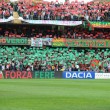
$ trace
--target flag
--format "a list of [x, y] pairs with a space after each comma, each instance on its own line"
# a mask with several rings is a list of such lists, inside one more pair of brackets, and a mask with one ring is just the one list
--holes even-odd
[[93, 60], [91, 60], [91, 66], [94, 67], [98, 66], [100, 62], [99, 60], [95, 59]]

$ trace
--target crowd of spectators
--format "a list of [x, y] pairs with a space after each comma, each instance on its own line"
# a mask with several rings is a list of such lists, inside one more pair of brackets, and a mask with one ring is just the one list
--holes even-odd
[[81, 2], [75, 1], [71, 2], [71, 3], [68, 1], [64, 3], [60, 3], [56, 1], [57, 2], [45, 2], [45, 1], [38, 3], [32, 3], [28, 4], [25, 2], [19, 2], [21, 1], [13, 3], [9, 2], [8, 3], [2, 2], [0, 4], [0, 18], [6, 18], [12, 15], [13, 11], [13, 10], [18, 12], [19, 15], [25, 19], [34, 20], [66, 20], [79, 21], [83, 18], [86, 18], [87, 20], [94, 21], [109, 21], [110, 19], [110, 2], [90, 2], [86, 4], [83, 3], [85, 2]]
[[5, 3], [7, 2], [0, 2], [0, 19], [6, 19], [10, 17], [11, 16], [13, 16], [13, 10], [14, 12], [13, 5], [10, 3], [12, 2]]
[[[63, 70], [72, 71], [87, 71], [104, 72], [102, 73], [110, 72], [110, 49], [97, 49], [81, 48], [57, 48], [49, 47], [41, 48], [31, 47], [21, 46], [23, 47], [17, 46], [0, 46], [0, 70], [4, 71], [5, 70], [35, 71], [65, 71]], [[25, 19], [34, 20], [70, 20], [77, 21], [83, 19], [81, 18], [86, 18], [87, 20], [94, 21], [109, 21], [110, 15], [110, 3], [106, 3], [92, 2], [85, 4], [82, 2], [76, 2], [78, 1], [70, 3], [66, 2], [63, 4], [56, 2], [57, 3], [51, 2], [44, 2], [36, 4], [28, 4], [24, 2], [18, 2], [14, 3], [8, 2], [9, 3], [1, 2], [0, 5], [0, 18], [6, 19], [11, 16], [13, 15], [13, 11], [17, 11], [19, 15]], [[82, 39], [110, 39], [110, 29], [96, 29], [92, 31], [89, 31], [83, 28], [79, 27], [69, 27], [49, 26], [21, 26], [13, 27], [6, 25], [8, 26], [0, 26], [0, 37], [15, 37], [19, 38], [24, 37], [32, 38], [30, 37], [39, 38], [61, 38]]]
[[75, 28], [69, 27], [62, 30], [63, 29], [57, 30], [59, 29], [50, 29], [47, 27], [43, 27], [43, 31], [42, 28], [42, 27], [37, 28], [35, 27], [31, 29], [31, 28], [26, 27], [21, 29], [21, 27], [15, 28], [14, 29], [12, 28], [4, 29], [2, 26], [0, 29], [0, 36], [3, 37], [16, 37], [18, 38], [23, 37], [27, 37], [31, 38], [29, 37], [42, 38], [64, 38], [79, 39], [110, 39], [110, 29], [96, 29], [92, 31], [89, 31], [85, 29], [81, 28]]
[[38, 20], [36, 19], [41, 20], [65, 20], [80, 21], [82, 16], [83, 17], [87, 19], [87, 20], [94, 21], [108, 21], [110, 18], [110, 4], [108, 3], [91, 2], [90, 2], [86, 4], [82, 3], [84, 2], [79, 2], [75, 1], [74, 3], [74, 1], [70, 3], [68, 1], [63, 4], [61, 4], [57, 2], [53, 3], [55, 2], [44, 2], [37, 4], [33, 6], [34, 5], [28, 5], [30, 6], [25, 5], [25, 3], [21, 2], [23, 3], [18, 3], [17, 7], [18, 5], [17, 11], [19, 12], [20, 16], [21, 16], [25, 19]]
[[4, 71], [5, 70], [9, 70], [34, 71], [65, 71], [63, 70], [72, 71], [86, 71], [105, 72], [110, 72], [110, 49], [84, 49], [66, 48], [58, 48], [46, 47], [45, 49], [41, 48], [29, 47], [23, 47], [9, 46], [11, 47], [5, 46], [0, 46], [0, 70]]

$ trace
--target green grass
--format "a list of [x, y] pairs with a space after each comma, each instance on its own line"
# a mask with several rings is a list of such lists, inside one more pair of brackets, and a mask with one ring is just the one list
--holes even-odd
[[4, 80], [0, 80], [0, 110], [110, 110], [110, 80], [75, 80], [69, 79], [71, 80], [59, 79], [27, 79], [23, 80], [17, 79], [11, 80], [13, 79], [2, 79]]

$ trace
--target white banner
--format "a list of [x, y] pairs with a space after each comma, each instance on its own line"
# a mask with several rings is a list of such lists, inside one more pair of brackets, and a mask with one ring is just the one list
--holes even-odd
[[95, 73], [95, 79], [110, 79], [110, 73]]
[[52, 45], [52, 38], [31, 38], [31, 46], [38, 47], [42, 47], [43, 45], [50, 46]]
[[31, 38], [31, 46], [38, 47], [42, 47], [43, 45], [42, 38]]
[[43, 38], [42, 41], [43, 41], [43, 45], [51, 46], [52, 44], [52, 38]]
[[82, 21], [65, 21], [51, 20], [26, 20], [21, 17], [17, 18], [15, 18], [12, 16], [7, 19], [0, 19], [0, 22], [8, 22], [13, 20], [16, 19], [23, 21], [27, 23], [34, 24], [41, 24], [54, 25], [58, 25], [61, 26], [59, 25], [64, 26], [77, 26], [82, 24]]
[[0, 19], [0, 23], [9, 22], [13, 20], [14, 20], [13, 16], [11, 16], [7, 19]]
[[43, 24], [52, 25], [56, 25], [69, 26], [75, 26], [83, 24], [82, 23], [82, 21], [64, 21], [50, 20], [26, 20], [22, 19], [22, 21], [32, 24]]

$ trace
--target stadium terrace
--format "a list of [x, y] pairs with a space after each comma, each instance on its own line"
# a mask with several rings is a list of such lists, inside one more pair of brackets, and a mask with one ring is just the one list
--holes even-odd
[[84, 18], [90, 21], [109, 21], [110, 17], [110, 3], [108, 2], [90, 2], [86, 4], [85, 4], [82, 2], [74, 1], [70, 3], [69, 1], [63, 3], [65, 4], [61, 4], [57, 2], [49, 2], [45, 1], [36, 3], [27, 3], [26, 1], [22, 2], [21, 1], [15, 2], [3, 2], [3, 0], [0, 4], [0, 18], [6, 19], [11, 16], [13, 16], [13, 12], [15, 11], [18, 12], [19, 16], [23, 18], [23, 19], [32, 20], [64, 20], [79, 21], [83, 18]]
[[0, 4], [0, 62], [0, 70], [3, 71], [52, 71], [56, 72], [63, 71], [94, 71], [98, 73], [109, 73], [110, 71], [110, 24], [109, 20], [110, 16], [110, 2], [90, 2], [85, 4], [77, 1], [71, 2], [68, 1], [63, 4], [56, 2], [48, 2], [44, 1], [36, 3], [30, 3], [30, 4], [25, 1], [12, 2], [8, 2], [2, 1]]

